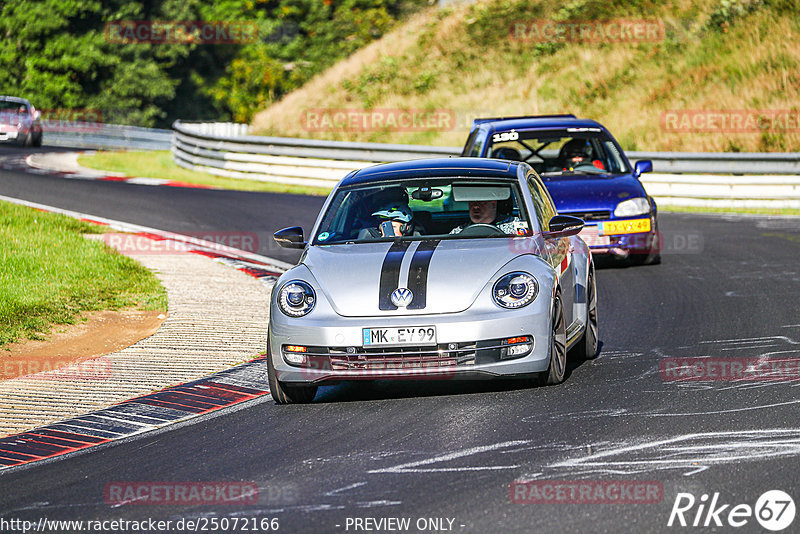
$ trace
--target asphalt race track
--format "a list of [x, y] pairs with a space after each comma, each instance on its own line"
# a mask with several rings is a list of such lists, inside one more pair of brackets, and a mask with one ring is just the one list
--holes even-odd
[[[607, 266], [598, 270], [601, 353], [594, 362], [572, 362], [565, 384], [541, 389], [511, 382], [376, 382], [324, 387], [311, 406], [275, 406], [268, 397], [154, 433], [0, 474], [0, 519], [173, 520], [207, 518], [279, 518], [279, 532], [362, 532], [355, 518], [410, 518], [410, 532], [635, 532], [710, 531], [699, 527], [666, 526], [678, 493], [691, 493], [698, 502], [684, 516], [694, 522], [702, 496], [718, 494], [722, 532], [766, 532], [752, 516], [741, 529], [728, 526], [728, 512], [739, 503], [753, 507], [766, 490], [783, 490], [800, 503], [800, 394], [797, 368], [782, 379], [675, 381], [663, 366], [674, 358], [712, 357], [715, 362], [748, 359], [795, 361], [800, 355], [800, 219], [662, 214], [660, 224], [666, 243], [662, 265], [630, 268]], [[274, 229], [299, 224], [309, 231], [322, 198], [145, 186], [76, 180], [0, 171], [0, 194], [173, 231], [258, 232], [260, 253], [289, 261], [297, 258], [266, 240]], [[104, 493], [107, 483], [136, 482], [251, 481], [259, 487], [258, 503], [182, 506], [106, 503]], [[511, 502], [509, 484], [532, 479], [551, 481], [640, 481], [664, 488], [659, 502], [623, 504]], [[443, 518], [440, 528], [431, 528], [428, 519]], [[798, 531], [799, 517], [785, 532]], [[0, 156], [16, 152], [3, 147]]]

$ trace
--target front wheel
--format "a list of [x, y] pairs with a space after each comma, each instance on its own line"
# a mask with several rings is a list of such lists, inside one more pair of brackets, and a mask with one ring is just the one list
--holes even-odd
[[271, 394], [276, 403], [281, 404], [293, 404], [298, 403], [303, 404], [312, 402], [316, 394], [318, 387], [315, 385], [291, 385], [281, 382], [277, 378], [277, 374], [272, 361], [271, 348], [268, 340], [267, 355], [267, 362], [268, 380]]
[[556, 293], [553, 303], [553, 309], [551, 321], [552, 327], [549, 368], [546, 373], [541, 373], [539, 381], [540, 385], [555, 385], [563, 382], [566, 368], [566, 328], [561, 297], [560, 288]]
[[587, 322], [584, 334], [572, 350], [575, 355], [579, 357], [587, 360], [596, 358], [598, 350], [598, 325], [597, 302], [597, 294], [595, 276], [593, 267], [591, 268], [587, 279]]

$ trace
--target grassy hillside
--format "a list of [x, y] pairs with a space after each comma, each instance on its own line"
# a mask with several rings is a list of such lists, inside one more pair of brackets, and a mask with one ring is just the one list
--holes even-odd
[[[662, 2], [642, 0], [493, 0], [442, 10], [432, 8], [328, 70], [254, 117], [254, 131], [268, 135], [461, 146], [473, 117], [570, 112], [604, 122], [627, 150], [730, 151], [800, 151], [800, 0], [674, 0]], [[663, 24], [664, 36], [653, 42], [534, 42], [511, 37], [513, 24], [533, 21], [595, 21], [619, 18], [656, 20]], [[313, 129], [304, 120], [309, 110], [323, 109], [378, 109], [442, 110], [455, 120], [453, 128]], [[794, 121], [759, 131], [695, 133], [670, 131], [661, 124], [665, 113], [675, 110], [755, 110], [788, 110]]]

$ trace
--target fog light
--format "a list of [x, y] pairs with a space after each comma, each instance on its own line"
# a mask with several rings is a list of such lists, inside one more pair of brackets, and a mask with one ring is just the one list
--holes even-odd
[[294, 345], [285, 345], [283, 348], [284, 357], [285, 361], [291, 365], [301, 366], [306, 364], [306, 357], [303, 353], [307, 352], [307, 347]]
[[520, 345], [509, 346], [507, 352], [507, 356], [510, 357], [517, 356], [525, 354], [530, 351], [530, 344], [518, 344]]
[[293, 353], [286, 353], [285, 356], [286, 361], [290, 364], [299, 366], [305, 364], [305, 356], [301, 354]]
[[530, 353], [533, 347], [533, 338], [530, 336], [520, 336], [516, 337], [504, 339], [502, 343], [504, 347], [500, 349], [500, 359], [504, 359], [520, 357]]

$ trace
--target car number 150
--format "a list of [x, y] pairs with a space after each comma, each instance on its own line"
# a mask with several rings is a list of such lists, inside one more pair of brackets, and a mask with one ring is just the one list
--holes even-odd
[[492, 138], [493, 143], [497, 143], [511, 141], [515, 141], [519, 139], [519, 133], [513, 130], [507, 132], [495, 133]]

